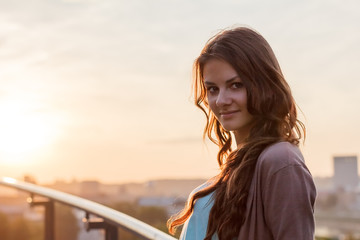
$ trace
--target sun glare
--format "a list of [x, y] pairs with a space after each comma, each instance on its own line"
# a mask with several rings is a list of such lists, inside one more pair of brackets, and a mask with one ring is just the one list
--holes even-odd
[[2, 116], [0, 119], [0, 153], [1, 159], [0, 161], [9, 164], [20, 164], [27, 160], [33, 154], [39, 152], [52, 143], [57, 134], [56, 125], [53, 118], [46, 113], [38, 110], [41, 105], [33, 101], [18, 100], [12, 99], [7, 99], [0, 102], [0, 111]]

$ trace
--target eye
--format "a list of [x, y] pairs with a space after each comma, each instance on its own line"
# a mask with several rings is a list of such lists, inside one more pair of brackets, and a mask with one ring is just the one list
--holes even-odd
[[211, 93], [215, 93], [217, 91], [217, 87], [213, 86], [209, 86], [206, 88], [207, 92]]
[[241, 82], [235, 82], [231, 84], [231, 88], [233, 89], [237, 89], [245, 87], [243, 86], [245, 85]]

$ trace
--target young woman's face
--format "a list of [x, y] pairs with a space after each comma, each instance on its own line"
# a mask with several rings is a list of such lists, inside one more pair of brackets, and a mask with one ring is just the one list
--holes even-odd
[[250, 129], [250, 126], [253, 120], [253, 116], [247, 111], [247, 91], [241, 79], [231, 65], [224, 61], [217, 59], [210, 59], [204, 66], [203, 73], [204, 83], [207, 90], [207, 97], [210, 109], [214, 114], [217, 119], [225, 129], [244, 136], [248, 134]]

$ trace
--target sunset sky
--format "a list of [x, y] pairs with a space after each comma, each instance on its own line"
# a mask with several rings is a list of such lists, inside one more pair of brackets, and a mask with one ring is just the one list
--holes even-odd
[[300, 117], [307, 126], [307, 139], [302, 149], [308, 166], [314, 176], [331, 176], [333, 172], [332, 156], [337, 155], [360, 155], [360, 73], [360, 0], [307, 0], [303, 1], [275, 0], [271, 1], [251, 0], [227, 0], [221, 1], [205, 0], [136, 0], [132, 1], [114, 0], [32, 0], [0, 1], [0, 176], [20, 178], [25, 174], [33, 175], [40, 182], [50, 182], [56, 179], [71, 180], [84, 180], [95, 179], [105, 182], [143, 181], [156, 178], [207, 178], [217, 174], [216, 149], [211, 143], [202, 143], [202, 132], [205, 121], [203, 114], [193, 105], [191, 95], [191, 70], [193, 62], [208, 39], [221, 29], [241, 25], [249, 26], [260, 32], [269, 42], [276, 54], [296, 100], [303, 113]]

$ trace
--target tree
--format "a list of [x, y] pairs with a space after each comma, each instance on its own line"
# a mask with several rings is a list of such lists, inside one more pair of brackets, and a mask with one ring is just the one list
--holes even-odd
[[138, 206], [136, 204], [129, 202], [118, 202], [116, 203], [111, 205], [110, 207], [116, 210], [128, 215], [136, 218], [138, 209]]
[[165, 208], [156, 206], [140, 206], [138, 210], [138, 219], [159, 229], [164, 231], [164, 228], [166, 231], [166, 222], [168, 218], [167, 213]]
[[[116, 210], [133, 217], [150, 225], [162, 231], [167, 232], [166, 223], [168, 217], [166, 209], [162, 207], [154, 206], [139, 206], [138, 204], [129, 202], [119, 202], [109, 206]], [[119, 239], [124, 240], [135, 240], [142, 239], [120, 228], [119, 233]]]

